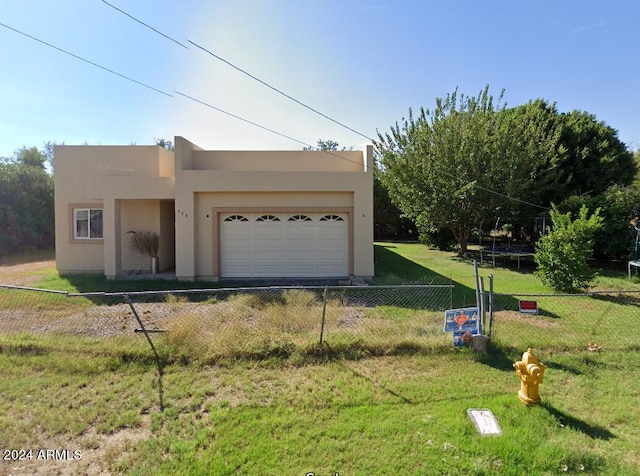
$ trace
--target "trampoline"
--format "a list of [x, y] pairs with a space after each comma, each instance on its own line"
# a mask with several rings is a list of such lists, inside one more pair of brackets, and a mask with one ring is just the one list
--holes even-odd
[[491, 255], [493, 267], [495, 267], [495, 260], [496, 256], [505, 256], [509, 258], [517, 258], [517, 267], [520, 269], [522, 258], [530, 258], [534, 256], [533, 247], [494, 247], [489, 248], [489, 247], [480, 248], [480, 262], [483, 263], [484, 259], [484, 255]]

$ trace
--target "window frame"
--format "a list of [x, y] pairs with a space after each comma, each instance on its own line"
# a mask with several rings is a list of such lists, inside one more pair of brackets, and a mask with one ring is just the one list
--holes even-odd
[[[78, 244], [102, 244], [104, 241], [104, 209], [102, 205], [98, 204], [73, 204], [69, 206], [70, 212], [70, 242]], [[91, 231], [91, 215], [96, 212], [100, 212], [102, 225], [101, 236], [91, 236], [92, 232]], [[83, 211], [86, 212], [87, 230], [87, 236], [78, 235], [78, 214]]]

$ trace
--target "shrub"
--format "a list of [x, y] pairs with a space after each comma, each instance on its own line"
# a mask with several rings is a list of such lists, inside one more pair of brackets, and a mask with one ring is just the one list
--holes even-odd
[[594, 256], [611, 260], [626, 260], [634, 258], [634, 249], [635, 231], [630, 225], [630, 219], [640, 216], [640, 185], [636, 184], [625, 187], [613, 185], [603, 193], [594, 197], [582, 196], [571, 196], [557, 206], [563, 212], [577, 213], [582, 205], [586, 205], [589, 209], [601, 208], [601, 215], [603, 219], [603, 225], [596, 233], [594, 239]]
[[572, 221], [570, 212], [563, 214], [554, 206], [550, 213], [553, 224], [553, 230], [538, 240], [534, 257], [538, 267], [536, 275], [543, 283], [549, 286], [556, 292], [574, 292], [585, 289], [594, 278], [596, 273], [589, 267], [587, 260], [593, 255], [594, 239], [595, 233], [602, 227], [602, 219], [599, 207], [590, 217], [587, 207], [583, 205], [580, 210], [577, 218]]

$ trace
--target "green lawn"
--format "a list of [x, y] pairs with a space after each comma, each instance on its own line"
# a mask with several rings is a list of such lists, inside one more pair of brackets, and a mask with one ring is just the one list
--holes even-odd
[[[64, 448], [83, 452], [81, 461], [0, 461], [0, 474], [64, 473], [79, 474], [103, 471], [138, 475], [167, 474], [220, 475], [315, 474], [319, 475], [418, 474], [598, 474], [611, 475], [640, 474], [640, 409], [636, 403], [640, 397], [640, 356], [631, 343], [592, 352], [574, 347], [545, 354], [546, 374], [541, 390], [543, 404], [529, 409], [517, 400], [519, 381], [511, 366], [514, 357], [526, 349], [502, 345], [504, 335], [486, 356], [445, 346], [426, 353], [360, 358], [306, 358], [225, 359], [213, 364], [173, 362], [166, 367], [160, 395], [157, 374], [144, 340], [132, 336], [123, 341], [53, 334], [0, 335], [0, 449]], [[455, 300], [473, 303], [473, 263], [416, 244], [382, 243], [376, 247], [376, 283], [416, 282], [457, 283]], [[504, 267], [480, 266], [481, 275], [494, 274], [496, 291], [507, 293], [549, 293], [532, 275], [531, 266], [518, 270], [512, 262]], [[468, 408], [490, 408], [496, 416], [504, 434], [499, 437], [480, 437], [465, 413]], [[637, 280], [630, 283], [620, 271], [600, 278], [595, 285], [612, 289], [640, 289]], [[558, 306], [555, 317], [541, 316], [563, 325], [573, 319]], [[602, 320], [601, 310], [585, 311], [581, 318]], [[165, 405], [164, 413], [158, 410], [159, 394]], [[517, 334], [517, 321], [509, 321]], [[393, 318], [403, 319], [405, 309]]]

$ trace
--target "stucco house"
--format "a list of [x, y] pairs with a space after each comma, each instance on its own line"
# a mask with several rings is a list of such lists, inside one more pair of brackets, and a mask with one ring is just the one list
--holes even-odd
[[151, 231], [159, 236], [159, 270], [174, 270], [178, 280], [201, 280], [260, 278], [336, 278], [373, 276], [373, 149], [369, 144], [360, 151], [205, 151], [181, 137], [175, 137], [175, 152], [156, 146], [57, 146], [55, 150], [55, 175], [56, 266], [60, 273], [103, 272], [109, 279], [135, 272], [151, 272], [151, 260], [132, 249], [129, 231]]

